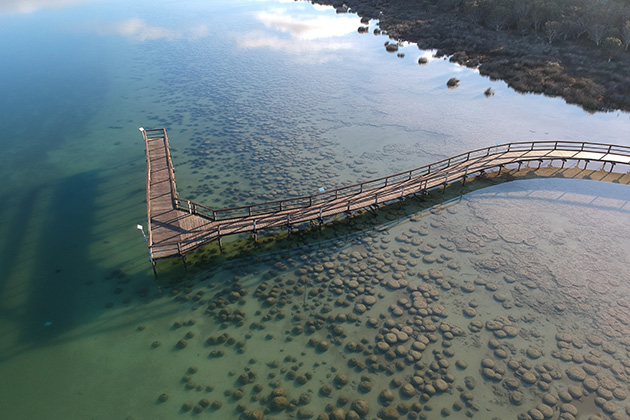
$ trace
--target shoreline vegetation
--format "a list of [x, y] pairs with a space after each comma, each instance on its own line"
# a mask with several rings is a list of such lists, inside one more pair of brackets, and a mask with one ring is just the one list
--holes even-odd
[[[543, 94], [553, 97], [562, 97], [567, 103], [576, 104], [588, 112], [621, 110], [630, 112], [630, 0], [312, 0], [313, 3], [334, 6], [338, 13], [352, 12], [359, 15], [364, 25], [373, 19], [379, 21], [379, 28], [375, 32], [386, 32], [393, 40], [415, 42], [420, 49], [435, 49], [437, 57], [449, 57], [450, 61], [472, 68], [478, 68], [480, 73], [493, 79], [503, 80], [517, 92]], [[386, 43], [387, 51], [396, 52], [391, 43]], [[367, 33], [367, 25], [357, 28], [360, 33]]]

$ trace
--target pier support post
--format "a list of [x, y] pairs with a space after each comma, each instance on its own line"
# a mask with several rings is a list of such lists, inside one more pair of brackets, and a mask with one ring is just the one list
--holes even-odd
[[223, 252], [222, 237], [220, 231], [220, 226], [218, 226], [217, 231], [218, 236], [218, 240], [220, 251], [221, 252]]
[[286, 227], [287, 225], [288, 236], [292, 236], [291, 235], [293, 229], [292, 225], [290, 221], [290, 214], [287, 214], [287, 218]]
[[318, 227], [320, 232], [323, 224], [323, 210], [324, 209], [320, 208], [319, 215], [317, 219], [318, 223]]

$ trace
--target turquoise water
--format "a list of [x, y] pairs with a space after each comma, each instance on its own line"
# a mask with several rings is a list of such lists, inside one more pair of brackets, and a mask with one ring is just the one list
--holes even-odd
[[[628, 225], [628, 194], [624, 186], [559, 182], [551, 187], [524, 183], [520, 188], [531, 196], [547, 192], [557, 210], [520, 198], [509, 189], [469, 196], [470, 203], [421, 220], [382, 227], [377, 235], [307, 253], [247, 266], [203, 268], [189, 276], [197, 279], [185, 295], [161, 295], [154, 282], [143, 237], [135, 225], [146, 223], [144, 146], [137, 127], [166, 127], [171, 141], [180, 195], [217, 207], [308, 193], [418, 166], [471, 149], [501, 142], [538, 139], [590, 140], [629, 145], [630, 117], [624, 113], [589, 114], [558, 99], [518, 94], [471, 71], [438, 59], [419, 67], [416, 58], [431, 54], [405, 45], [402, 59], [384, 51], [388, 37], [357, 33], [360, 18], [302, 2], [245, 1], [227, 2], [13, 2], [0, 4], [1, 74], [0, 115], [2, 126], [0, 237], [0, 401], [5, 418], [170, 418], [195, 414], [179, 411], [184, 401], [225, 400], [224, 407], [198, 415], [213, 418], [238, 418], [238, 404], [247, 402], [247, 411], [266, 406], [249, 397], [239, 400], [225, 396], [249, 361], [267, 397], [274, 385], [284, 386], [295, 399], [303, 393], [311, 395], [310, 407], [317, 416], [333, 399], [319, 398], [319, 388], [342, 370], [358, 384], [361, 374], [347, 368], [348, 354], [331, 350], [318, 355], [307, 343], [308, 338], [325, 339], [328, 329], [285, 340], [297, 322], [294, 316], [310, 317], [333, 297], [304, 280], [279, 317], [262, 331], [231, 325], [225, 329], [212, 313], [205, 316], [202, 305], [219, 298], [236, 280], [248, 293], [242, 305], [248, 325], [272, 310], [253, 295], [262, 282], [314, 276], [327, 263], [333, 263], [338, 275], [327, 274], [329, 281], [353, 279], [355, 266], [366, 272], [356, 278], [382, 300], [354, 324], [343, 324], [349, 341], [369, 337], [373, 346], [376, 332], [359, 322], [368, 315], [377, 318], [405, 294], [385, 288], [393, 272], [380, 266], [416, 265], [404, 276], [424, 281], [422, 264], [437, 264], [457, 282], [473, 281], [484, 267], [443, 238], [479, 219], [492, 226], [504, 225], [506, 216], [493, 211], [515, 203], [550, 222], [534, 232], [539, 240], [524, 252], [514, 240], [539, 219], [517, 218], [499, 246], [479, 247], [472, 255], [483, 261], [487, 253], [507, 253], [510, 269], [493, 280], [511, 294], [513, 283], [498, 283], [507, 272], [516, 277], [541, 261], [547, 268], [545, 280], [574, 288], [565, 305], [591, 304], [581, 281], [561, 281], [584, 272], [618, 279], [597, 293], [622, 295], [620, 305], [605, 306], [606, 319], [587, 323], [589, 328], [627, 328], [625, 285], [630, 235], [620, 234]], [[468, 320], [461, 317], [462, 295], [443, 293], [443, 305], [450, 309], [449, 322], [472, 334], [454, 344], [458, 354], [470, 353], [471, 343], [490, 340], [468, 331]], [[243, 353], [229, 345], [220, 364], [210, 357], [204, 338], [225, 333], [248, 342]], [[398, 250], [406, 242], [386, 239], [418, 234], [418, 222], [428, 230], [436, 261], [423, 261], [422, 244], [406, 244], [419, 249]], [[473, 373], [480, 385], [478, 406], [504, 419], [507, 394], [494, 402], [483, 396], [494, 391], [479, 377], [478, 360]], [[539, 346], [549, 357], [556, 327], [566, 321], [550, 316], [547, 324], [540, 320]], [[308, 366], [313, 376], [304, 386], [287, 379], [281, 368]], [[179, 381], [192, 365], [199, 367], [201, 391], [189, 390]], [[584, 258], [602, 253], [597, 270], [576, 268], [563, 261]], [[453, 386], [453, 395], [430, 400], [436, 414], [461, 393]], [[560, 222], [558, 214], [592, 222], [581, 230]], [[626, 367], [627, 350], [613, 334], [618, 364]], [[392, 374], [371, 375], [375, 390], [388, 387]], [[382, 406], [375, 391], [363, 395], [375, 415]], [[529, 296], [521, 304], [532, 313], [547, 313]], [[174, 346], [190, 330], [196, 334], [186, 349], [179, 351]], [[575, 334], [580, 335], [585, 308], [575, 312]], [[446, 89], [446, 81], [455, 75], [462, 81], [456, 90]], [[599, 411], [588, 398], [579, 408], [587, 413]], [[484, 292], [476, 298], [482, 306], [497, 301]], [[333, 306], [333, 312], [353, 313], [353, 306]], [[193, 319], [194, 325], [174, 329], [173, 324]], [[542, 258], [558, 252], [560, 264]], [[359, 299], [351, 286], [342, 296]], [[535, 395], [526, 394], [528, 405], [538, 405]], [[489, 86], [497, 92], [489, 99], [482, 94]], [[562, 200], [575, 193], [585, 202]], [[484, 354], [472, 351], [470, 366]], [[164, 392], [171, 396], [165, 404], [156, 400]], [[356, 400], [356, 387], [342, 392]], [[545, 232], [558, 228], [556, 242]], [[601, 208], [593, 204], [601, 200], [613, 202]], [[562, 236], [567, 247], [553, 248]], [[268, 416], [292, 418], [286, 411]], [[499, 316], [490, 309], [479, 317]], [[554, 387], [556, 394], [568, 386], [563, 383]], [[519, 341], [514, 353], [526, 347]], [[405, 382], [411, 373], [402, 369]], [[202, 290], [205, 298], [192, 298]]]

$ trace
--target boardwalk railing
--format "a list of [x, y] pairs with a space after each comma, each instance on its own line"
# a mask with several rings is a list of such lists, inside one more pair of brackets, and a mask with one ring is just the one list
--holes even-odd
[[165, 128], [155, 129], [147, 129], [141, 128], [140, 130], [143, 136], [145, 144], [145, 149], [147, 161], [147, 185], [146, 194], [147, 208], [148, 238], [149, 248], [153, 245], [152, 227], [151, 216], [152, 213], [150, 195], [151, 197], [151, 172], [152, 168], [151, 164], [149, 144], [149, 140], [156, 139], [164, 139], [163, 143], [168, 162], [169, 179], [172, 199], [173, 199], [173, 206], [176, 208], [177, 192], [174, 175], [174, 171], [167, 134]]
[[152, 234], [151, 211], [151, 198], [150, 200], [151, 192], [151, 165], [150, 154], [147, 135], [145, 128], [139, 128], [143, 136], [145, 144], [145, 148], [147, 167], [147, 176], [146, 174], [147, 182], [146, 192], [147, 214], [147, 224], [148, 238], [147, 240], [149, 248], [151, 248], [153, 244]]
[[179, 256], [183, 257], [190, 252], [212, 241], [217, 241], [222, 249], [222, 237], [242, 233], [252, 233], [255, 241], [259, 230], [274, 228], [287, 228], [289, 232], [305, 223], [323, 224], [326, 218], [401, 199], [415, 194], [425, 194], [432, 189], [441, 188], [460, 180], [465, 184], [467, 177], [499, 168], [499, 173], [506, 165], [538, 162], [538, 168], [545, 162], [562, 161], [562, 168], [568, 161], [585, 162], [584, 169], [591, 161], [610, 166], [610, 173], [616, 164], [630, 166], [630, 147], [599, 143], [556, 141], [525, 142], [504, 144], [474, 150], [414, 169], [387, 176], [305, 196], [236, 207], [216, 209], [178, 197], [168, 139], [164, 129], [143, 130], [147, 159], [147, 214], [149, 230], [148, 240], [151, 259], [155, 270], [155, 260]]
[[150, 139], [160, 138], [164, 138], [164, 144], [165, 150], [168, 160], [169, 177], [170, 181], [171, 193], [174, 200], [177, 199], [178, 194], [177, 191], [174, 174], [174, 168], [172, 162], [172, 157], [170, 151], [170, 146], [167, 135], [165, 129], [161, 128], [162, 129], [155, 129], [143, 130], [144, 137], [146, 143]]
[[[549, 157], [545, 154], [537, 155], [536, 151], [547, 152], [560, 149], [564, 151], [601, 153], [615, 155], [630, 156], [630, 147], [600, 143], [561, 141], [533, 141], [502, 144], [479, 149], [464, 153], [427, 165], [400, 173], [318, 193], [312, 195], [227, 208], [214, 209], [189, 200], [181, 199], [177, 197], [173, 176], [173, 198], [175, 208], [215, 221], [236, 219], [290, 210], [301, 209], [317, 206], [343, 198], [349, 198], [347, 206], [372, 202], [377, 205], [380, 201], [378, 195], [366, 197], [363, 193], [373, 190], [381, 191], [388, 186], [402, 186], [401, 197], [405, 195], [404, 190], [406, 185], [417, 183], [416, 187], [423, 184], [435, 186], [435, 179], [442, 176], [444, 185], [486, 170], [512, 163], [541, 160], [590, 160], [586, 157]], [[352, 202], [351, 197], [361, 195], [360, 201]], [[496, 160], [499, 155], [506, 155], [505, 161]], [[516, 155], [510, 158], [511, 152], [522, 152]], [[609, 162], [604, 158], [596, 158], [601, 162]], [[493, 157], [484, 164], [485, 157]], [[466, 165], [471, 161], [476, 161], [474, 165]], [[523, 152], [533, 152], [526, 155]]]

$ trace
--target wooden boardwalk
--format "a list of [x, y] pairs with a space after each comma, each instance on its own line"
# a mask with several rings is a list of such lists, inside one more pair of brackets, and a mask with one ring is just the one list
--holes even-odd
[[154, 269], [156, 260], [185, 255], [205, 244], [218, 240], [220, 245], [222, 236], [250, 232], [256, 237], [258, 230], [282, 227], [290, 229], [295, 225], [306, 222], [322, 223], [327, 217], [389, 202], [408, 196], [427, 192], [487, 171], [500, 169], [509, 164], [522, 164], [528, 162], [538, 162], [539, 167], [544, 161], [561, 161], [563, 166], [569, 161], [585, 162], [585, 166], [594, 161], [609, 165], [610, 172], [617, 165], [630, 165], [630, 147], [598, 143], [555, 141], [509, 143], [471, 151], [418, 168], [393, 175], [307, 196], [224, 209], [215, 209], [178, 197], [166, 129], [141, 130], [145, 141], [147, 164], [147, 209], [149, 250]]

